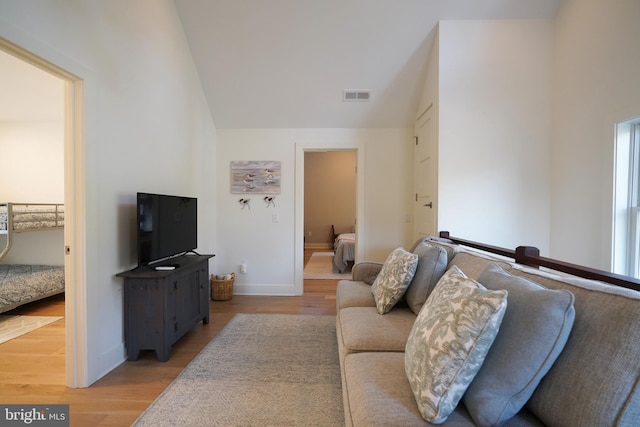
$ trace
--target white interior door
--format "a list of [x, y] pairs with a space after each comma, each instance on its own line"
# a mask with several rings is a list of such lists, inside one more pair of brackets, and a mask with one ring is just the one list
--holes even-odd
[[416, 123], [416, 142], [414, 156], [414, 182], [415, 190], [414, 213], [414, 234], [416, 239], [426, 236], [437, 235], [437, 202], [436, 191], [437, 169], [436, 130], [433, 115], [433, 108], [430, 106], [421, 114]]

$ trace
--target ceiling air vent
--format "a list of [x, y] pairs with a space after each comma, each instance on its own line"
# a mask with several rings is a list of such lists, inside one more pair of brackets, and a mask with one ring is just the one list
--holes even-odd
[[343, 93], [343, 101], [348, 102], [356, 101], [365, 102], [369, 101], [371, 95], [370, 91], [345, 90]]

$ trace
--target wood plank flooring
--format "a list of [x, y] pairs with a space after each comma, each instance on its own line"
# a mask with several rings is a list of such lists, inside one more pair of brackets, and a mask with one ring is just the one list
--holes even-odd
[[[172, 347], [171, 358], [166, 362], [158, 362], [154, 352], [143, 352], [138, 361], [124, 363], [88, 388], [74, 389], [65, 387], [65, 324], [63, 319], [20, 337], [0, 345], [0, 404], [49, 404], [64, 403], [70, 405], [70, 426], [130, 426], [135, 420], [236, 313], [328, 314], [335, 315], [335, 280], [304, 280], [304, 296], [292, 297], [234, 296], [230, 301], [210, 301], [210, 323], [206, 325], [199, 324]], [[64, 316], [64, 296], [58, 296], [14, 310], [10, 314], [51, 315]], [[312, 253], [305, 252], [305, 263]]]

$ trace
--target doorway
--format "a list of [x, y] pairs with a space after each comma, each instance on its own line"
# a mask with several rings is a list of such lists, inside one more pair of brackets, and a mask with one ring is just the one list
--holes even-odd
[[[347, 277], [353, 264], [355, 253], [356, 193], [356, 179], [357, 175], [355, 150], [318, 150], [320, 151], [305, 151], [304, 217], [305, 279], [343, 279]], [[334, 244], [336, 241], [341, 244], [337, 248]]]
[[319, 142], [296, 143], [295, 192], [295, 217], [294, 270], [295, 274], [294, 283], [294, 295], [303, 295], [303, 282], [305, 226], [305, 153], [309, 152], [330, 151], [350, 151], [355, 153], [356, 170], [355, 213], [355, 231], [356, 235], [355, 256], [356, 262], [360, 257], [361, 249], [365, 246], [366, 236], [364, 232], [366, 219], [364, 215], [364, 200], [365, 188], [364, 184], [365, 168], [364, 162], [365, 156], [365, 149], [364, 144], [359, 144], [355, 141], [341, 143], [332, 142], [326, 143]]
[[305, 232], [304, 239], [306, 248], [331, 250], [333, 244], [331, 230], [332, 225], [337, 232], [354, 232], [356, 219], [356, 152], [352, 150], [305, 151], [304, 226]]
[[[84, 147], [84, 81], [70, 72], [20, 47], [4, 38], [0, 37], [0, 51], [16, 58], [62, 81], [64, 104], [63, 108], [64, 194], [65, 216], [64, 239], [65, 294], [65, 367], [66, 385], [73, 388], [88, 386], [86, 335], [86, 304], [83, 297], [85, 293], [85, 220], [80, 207], [84, 206], [85, 194], [84, 176], [80, 173], [85, 170]], [[56, 58], [58, 53], [46, 45], [39, 45], [36, 41], [24, 39], [25, 43], [37, 47], [39, 51], [47, 53]]]

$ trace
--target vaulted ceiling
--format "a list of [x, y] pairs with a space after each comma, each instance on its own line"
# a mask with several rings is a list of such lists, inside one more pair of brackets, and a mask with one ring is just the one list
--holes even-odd
[[[417, 108], [428, 57], [438, 20], [507, 19], [546, 19], [555, 17], [560, 0], [235, 0], [174, 0], [217, 128], [317, 128], [412, 127]], [[370, 91], [370, 102], [343, 102], [344, 90]]]
[[[554, 17], [562, 0], [222, 0], [174, 0], [217, 128], [356, 128], [411, 127], [416, 113], [427, 62], [438, 20], [498, 19], [546, 19]], [[4, 101], [0, 103], [0, 120], [48, 120], [61, 119], [61, 81], [0, 51], [0, 92]], [[344, 90], [370, 91], [369, 102], [343, 102]]]

